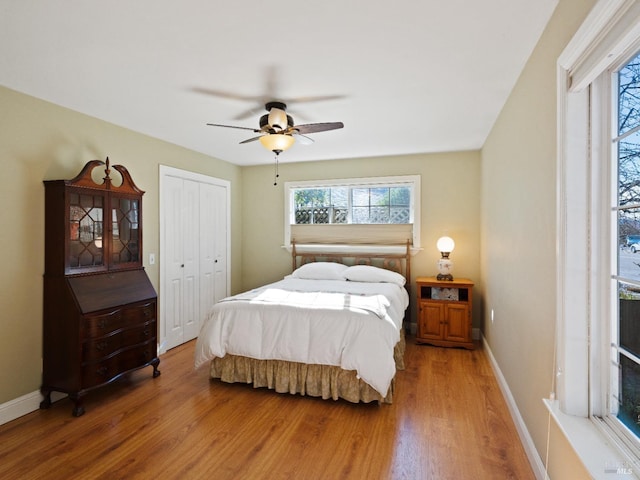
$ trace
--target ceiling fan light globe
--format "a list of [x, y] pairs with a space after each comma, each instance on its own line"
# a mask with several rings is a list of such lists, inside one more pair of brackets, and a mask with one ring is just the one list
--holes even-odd
[[278, 128], [282, 130], [286, 129], [288, 125], [288, 120], [287, 115], [285, 111], [278, 108], [271, 108], [268, 115], [268, 124], [273, 128]]
[[262, 145], [267, 149], [273, 152], [279, 153], [288, 149], [295, 143], [295, 139], [291, 135], [287, 135], [279, 133], [264, 135], [259, 139]]

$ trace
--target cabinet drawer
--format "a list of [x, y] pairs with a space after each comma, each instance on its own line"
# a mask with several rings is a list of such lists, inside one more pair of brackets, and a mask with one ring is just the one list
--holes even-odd
[[104, 314], [86, 316], [83, 322], [83, 339], [101, 337], [123, 328], [144, 324], [149, 321], [155, 320], [156, 313], [155, 302], [152, 302], [144, 304], [120, 308]]
[[83, 362], [98, 360], [107, 356], [123, 348], [136, 345], [156, 338], [157, 325], [155, 320], [152, 320], [147, 323], [130, 328], [121, 329], [110, 333], [105, 336], [96, 338], [92, 338], [84, 342], [82, 346], [82, 356]]
[[83, 365], [82, 370], [82, 380], [83, 388], [88, 388], [108, 382], [117, 376], [130, 370], [137, 368], [146, 364], [156, 357], [156, 342], [155, 338], [148, 342], [125, 350], [104, 360]]
[[122, 310], [118, 309], [108, 313], [100, 315], [94, 315], [85, 317], [83, 321], [83, 338], [95, 338], [103, 336], [113, 331], [123, 328], [126, 324], [122, 314]]
[[154, 302], [144, 304], [140, 305], [130, 306], [123, 310], [122, 313], [124, 319], [129, 325], [138, 324], [142, 324], [151, 320], [156, 320], [156, 303]]

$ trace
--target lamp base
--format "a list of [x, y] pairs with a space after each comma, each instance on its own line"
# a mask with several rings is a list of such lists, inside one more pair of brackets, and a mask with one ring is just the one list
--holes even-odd
[[452, 281], [453, 279], [451, 272], [453, 269], [453, 262], [448, 257], [448, 253], [444, 252], [442, 253], [443, 257], [438, 260], [438, 271], [439, 273], [436, 278], [440, 281]]

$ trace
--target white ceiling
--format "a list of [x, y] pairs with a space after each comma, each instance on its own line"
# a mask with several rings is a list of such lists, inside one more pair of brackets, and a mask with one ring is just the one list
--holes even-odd
[[[255, 135], [251, 132], [206, 126], [207, 122], [256, 127], [266, 99], [288, 100], [288, 110], [297, 124], [342, 121], [345, 129], [312, 134], [315, 143], [308, 146], [297, 144], [280, 156], [280, 162], [287, 162], [480, 149], [559, 0], [337, 0], [309, 2], [269, 2], [258, 0], [124, 0], [94, 1], [0, 0], [0, 85], [238, 165], [270, 164], [274, 157], [257, 142], [239, 145], [240, 141]], [[304, 99], [329, 96], [335, 98], [312, 102]]]

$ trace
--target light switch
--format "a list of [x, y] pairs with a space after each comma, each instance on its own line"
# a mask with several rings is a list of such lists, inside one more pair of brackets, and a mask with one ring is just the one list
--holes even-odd
[[155, 263], [155, 255], [156, 254], [153, 253], [149, 254], [149, 263], [150, 265], [154, 265]]

